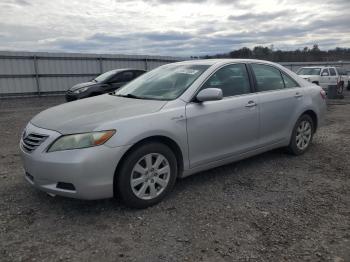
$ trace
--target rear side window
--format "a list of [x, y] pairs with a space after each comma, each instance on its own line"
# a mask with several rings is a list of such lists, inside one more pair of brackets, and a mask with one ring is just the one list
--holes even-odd
[[234, 65], [229, 65], [222, 68], [215, 72], [207, 81], [201, 89], [210, 88], [219, 88], [223, 91], [223, 96], [226, 97], [245, 94], [250, 93], [250, 84], [248, 75], [247, 70], [245, 64], [232, 64]]
[[336, 76], [336, 72], [334, 68], [329, 68], [330, 75], [332, 76]]
[[266, 91], [282, 89], [284, 88], [284, 82], [282, 78], [281, 74], [279, 70], [271, 66], [259, 64], [252, 64], [252, 68], [256, 78], [258, 91]]
[[283, 81], [284, 81], [285, 88], [290, 88], [299, 87], [300, 85], [293, 79], [289, 76], [282, 72]]

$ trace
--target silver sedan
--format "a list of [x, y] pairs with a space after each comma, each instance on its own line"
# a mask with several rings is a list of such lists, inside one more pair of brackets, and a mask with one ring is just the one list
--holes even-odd
[[322, 123], [326, 107], [324, 91], [319, 87], [300, 78], [296, 74], [277, 64], [265, 61], [253, 60], [197, 60], [164, 65], [136, 79], [114, 93], [61, 105], [45, 110], [34, 117], [25, 128], [20, 144], [22, 153], [26, 180], [33, 186], [50, 194], [83, 199], [99, 199], [117, 196], [128, 206], [142, 208], [158, 203], [171, 191], [177, 179], [205, 170], [255, 155], [276, 148], [285, 147], [290, 152], [296, 155], [304, 153], [310, 146], [314, 133]]

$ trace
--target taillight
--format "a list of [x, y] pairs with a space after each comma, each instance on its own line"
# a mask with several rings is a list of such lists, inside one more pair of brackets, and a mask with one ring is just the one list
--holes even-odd
[[322, 98], [322, 99], [326, 99], [326, 93], [323, 89], [322, 91], [321, 89], [320, 94]]

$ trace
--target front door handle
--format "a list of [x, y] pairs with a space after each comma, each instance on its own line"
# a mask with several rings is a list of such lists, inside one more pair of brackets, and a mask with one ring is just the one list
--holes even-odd
[[245, 107], [251, 108], [249, 107], [255, 107], [257, 105], [254, 101], [249, 101], [246, 105]]
[[296, 99], [297, 98], [304, 96], [298, 92], [295, 94]]

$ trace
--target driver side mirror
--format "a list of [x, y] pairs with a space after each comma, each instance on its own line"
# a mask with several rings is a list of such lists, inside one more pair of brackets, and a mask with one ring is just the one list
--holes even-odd
[[197, 94], [196, 99], [201, 102], [210, 101], [222, 100], [223, 98], [223, 94], [221, 89], [217, 88], [207, 88], [202, 90]]
[[321, 76], [328, 76], [328, 73], [326, 72], [322, 72]]

